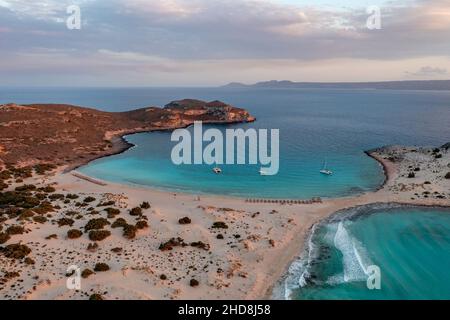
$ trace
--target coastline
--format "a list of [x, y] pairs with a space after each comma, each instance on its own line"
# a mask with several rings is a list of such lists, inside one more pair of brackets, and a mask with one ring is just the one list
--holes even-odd
[[383, 169], [384, 176], [384, 180], [383, 183], [374, 191], [378, 191], [384, 188], [384, 187], [393, 177], [393, 172], [395, 169], [393, 170], [384, 159], [379, 156], [378, 157], [375, 153], [377, 149], [372, 149], [374, 150], [368, 150], [363, 152], [367, 155], [367, 156], [375, 160]]
[[[254, 291], [243, 298], [248, 299], [270, 299], [273, 295], [273, 290], [286, 273], [292, 263], [301, 256], [305, 248], [305, 244], [309, 237], [314, 226], [320, 223], [343, 210], [348, 210], [355, 207], [364, 206], [375, 203], [396, 204], [404, 206], [412, 206], [437, 207], [450, 208], [450, 203], [422, 201], [418, 203], [417, 202], [404, 199], [403, 200], [390, 197], [386, 197], [387, 190], [387, 186], [395, 180], [398, 175], [396, 165], [376, 153], [379, 149], [364, 152], [368, 156], [376, 160], [383, 168], [383, 173], [385, 177], [383, 184], [374, 191], [366, 192], [360, 195], [354, 196], [326, 199], [324, 201], [325, 207], [318, 208], [312, 208], [314, 212], [315, 218], [306, 225], [296, 231], [297, 236], [291, 236], [290, 243], [270, 262], [270, 275], [265, 280], [265, 285], [260, 287], [261, 291]], [[227, 196], [202, 195], [202, 198], [206, 199], [210, 202], [219, 203], [226, 200], [231, 201], [236, 205], [236, 202], [244, 202], [243, 198]], [[158, 192], [167, 197], [171, 196], [173, 193], [149, 187], [141, 187], [137, 186], [129, 188]], [[177, 196], [181, 194], [187, 197], [193, 197], [193, 194], [177, 192]], [[315, 205], [308, 205], [309, 210]], [[305, 208], [300, 205], [299, 209]], [[123, 186], [123, 184], [113, 184]]]
[[[87, 261], [111, 260], [111, 271], [82, 281], [88, 290], [106, 287], [109, 299], [270, 299], [274, 288], [285, 275], [290, 266], [302, 253], [313, 226], [341, 210], [376, 203], [396, 203], [410, 205], [439, 206], [450, 207], [449, 199], [410, 199], [414, 191], [393, 192], [392, 188], [406, 179], [400, 173], [408, 163], [394, 163], [385, 159], [382, 148], [370, 155], [384, 167], [385, 182], [379, 190], [351, 197], [326, 199], [321, 203], [298, 205], [263, 203], [249, 203], [240, 198], [212, 195], [203, 195], [199, 198], [192, 194], [168, 192], [150, 188], [125, 185], [103, 181], [99, 185], [71, 175], [67, 168], [61, 167], [55, 172], [45, 177], [44, 181], [33, 177], [29, 182], [39, 185], [52, 185], [60, 192], [94, 197], [103, 201], [114, 198], [121, 211], [120, 217], [129, 220], [129, 209], [137, 206], [145, 200], [152, 204], [147, 214], [150, 229], [139, 231], [135, 240], [126, 240], [114, 229], [111, 238], [99, 243], [100, 247], [95, 253], [88, 253]], [[34, 258], [41, 263], [47, 264], [54, 259], [64, 259], [58, 255], [48, 260], [40, 251], [44, 245], [56, 252], [65, 252], [69, 247], [81, 256], [86, 256], [86, 247], [90, 242], [83, 238], [75, 242], [66, 239], [62, 229], [48, 225], [38, 226], [30, 225], [29, 229], [38, 234], [20, 235], [15, 240], [37, 244], [33, 249], [38, 255]], [[49, 276], [50, 285], [37, 285], [37, 289], [31, 294], [24, 294], [23, 299], [52, 299], [81, 298], [80, 294], [64, 291], [61, 276]], [[189, 242], [199, 241], [208, 244], [209, 252], [196, 249], [176, 249], [167, 253], [158, 250], [158, 246], [172, 237], [180, 237]], [[201, 272], [201, 260], [210, 258], [217, 271]], [[134, 259], [128, 260], [123, 256], [111, 256], [110, 250], [118, 246]], [[223, 231], [211, 229], [211, 224], [216, 221], [224, 221], [230, 227]], [[53, 242], [41, 240], [50, 233], [60, 234], [61, 240]], [[200, 281], [200, 288], [191, 288], [188, 282], [189, 277], [194, 277]], [[189, 217], [193, 223], [184, 227], [177, 222], [181, 217]], [[171, 279], [169, 283], [159, 279], [159, 274], [165, 274]], [[61, 267], [56, 267], [48, 273], [61, 274]], [[228, 240], [219, 240], [216, 236], [220, 231]], [[422, 172], [427, 178], [432, 172]], [[174, 264], [179, 265], [176, 271], [172, 270]], [[191, 265], [187, 264], [192, 258], [195, 262]], [[29, 278], [25, 283], [33, 282]]]
[[[124, 137], [130, 135], [142, 133], [161, 132], [169, 132], [174, 130], [187, 128], [193, 125], [193, 123], [183, 124], [185, 125], [175, 126], [171, 126], [162, 128], [158, 127], [142, 129], [136, 129], [114, 134], [109, 138], [112, 144], [112, 148], [106, 151], [99, 153], [92, 157], [75, 162], [69, 165], [64, 169], [64, 173], [70, 172], [90, 163], [91, 162], [99, 159], [108, 157], [124, 153], [135, 145], [127, 141]], [[255, 122], [256, 118], [253, 117], [244, 121], [203, 121], [203, 123], [207, 124], [226, 125], [230, 124], [247, 123]]]

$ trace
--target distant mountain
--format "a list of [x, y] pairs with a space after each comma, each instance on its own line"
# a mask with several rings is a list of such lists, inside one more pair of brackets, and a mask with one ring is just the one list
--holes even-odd
[[236, 82], [233, 82], [222, 87], [225, 88], [318, 88], [341, 89], [370, 89], [405, 90], [450, 90], [450, 80], [424, 80], [402, 81], [365, 82], [294, 82], [286, 80], [282, 81], [272, 80], [271, 81], [259, 82], [255, 84], [248, 85]]

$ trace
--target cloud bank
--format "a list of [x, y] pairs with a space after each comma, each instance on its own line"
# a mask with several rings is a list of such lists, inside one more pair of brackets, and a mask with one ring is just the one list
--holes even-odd
[[[61, 83], [69, 85], [81, 82], [93, 85], [120, 85], [120, 80], [110, 78], [116, 74], [125, 75], [131, 85], [212, 85], [233, 81], [254, 81], [272, 78], [306, 81], [339, 81], [399, 79], [415, 74], [435, 78], [449, 76], [444, 72], [435, 71], [450, 69], [450, 0], [400, 0], [387, 3], [381, 7], [382, 30], [369, 30], [366, 26], [367, 12], [361, 7], [335, 8], [315, 6], [312, 0], [309, 5], [294, 5], [279, 1], [261, 0], [119, 0], [40, 1], [0, 0], [0, 53], [3, 57], [0, 66], [8, 76], [7, 84], [26, 83], [33, 84], [33, 76], [45, 80], [48, 84]], [[82, 26], [81, 30], [66, 29], [67, 5], [80, 5]], [[364, 68], [365, 72], [357, 72], [353, 68]], [[429, 69], [420, 70], [422, 66], [434, 66]], [[404, 70], [418, 70], [407, 74]], [[328, 72], [322, 67], [328, 65]], [[392, 69], [394, 63], [399, 66]]]

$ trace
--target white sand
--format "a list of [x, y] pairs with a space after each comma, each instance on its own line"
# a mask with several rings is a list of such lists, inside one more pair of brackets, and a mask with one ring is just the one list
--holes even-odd
[[[135, 240], [128, 240], [123, 237], [121, 229], [105, 228], [112, 231], [112, 236], [98, 243], [100, 248], [95, 252], [85, 250], [90, 242], [86, 234], [75, 240], [65, 239], [70, 226], [61, 227], [47, 223], [43, 225], [27, 222], [28, 234], [14, 236], [7, 244], [21, 241], [33, 249], [30, 255], [37, 263], [29, 267], [0, 256], [0, 264], [9, 271], [20, 270], [20, 277], [10, 281], [0, 290], [1, 298], [46, 299], [86, 299], [91, 293], [100, 293], [107, 299], [246, 299], [267, 298], [272, 287], [283, 274], [289, 265], [301, 252], [306, 237], [312, 225], [340, 209], [376, 202], [399, 202], [432, 205], [450, 205], [450, 186], [448, 180], [443, 179], [442, 172], [450, 161], [450, 154], [446, 153], [443, 159], [437, 161], [423, 154], [420, 159], [404, 160], [396, 164], [383, 159], [393, 150], [381, 152], [373, 155], [385, 164], [389, 177], [387, 183], [381, 190], [354, 197], [325, 200], [322, 204], [299, 205], [257, 204], [247, 203], [242, 199], [202, 195], [200, 202], [195, 195], [177, 194], [110, 183], [102, 186], [59, 171], [45, 181], [31, 179], [28, 183], [55, 184], [58, 193], [75, 193], [94, 196], [99, 200], [115, 199], [117, 204], [113, 207], [121, 207], [121, 216], [131, 223], [136, 219], [128, 214], [128, 210], [147, 200], [153, 206], [144, 212], [151, 228], [139, 232]], [[68, 290], [66, 286], [66, 268], [71, 265], [92, 269], [97, 262], [106, 262], [112, 269], [106, 272], [97, 272], [86, 279], [82, 279], [80, 291]], [[182, 237], [186, 243], [201, 241], [210, 245], [210, 251], [189, 247], [178, 247], [171, 251], [162, 252], [158, 249], [159, 245], [173, 237]], [[412, 160], [422, 163], [423, 168], [416, 180], [403, 177]], [[81, 229], [91, 217], [82, 210], [70, 206], [55, 213], [54, 218], [69, 210], [79, 210], [84, 216], [81, 220], [77, 220], [72, 228]], [[413, 194], [425, 191], [446, 193], [446, 199], [417, 197]], [[212, 223], [222, 221], [229, 225], [229, 229], [211, 229]], [[187, 216], [193, 221], [188, 225], [180, 225], [177, 220]], [[409, 159], [413, 152], [394, 149]], [[190, 287], [189, 282], [193, 278], [199, 281], [199, 287]], [[116, 247], [124, 248], [120, 255], [110, 251]], [[44, 240], [49, 234], [57, 234], [58, 239]], [[218, 233], [225, 235], [223, 240], [215, 238]], [[162, 274], [167, 275], [167, 280], [159, 279]], [[423, 181], [431, 181], [432, 185], [424, 185]]]

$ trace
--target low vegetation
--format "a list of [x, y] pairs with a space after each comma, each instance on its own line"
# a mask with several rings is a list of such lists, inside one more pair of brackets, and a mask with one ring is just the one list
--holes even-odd
[[136, 225], [135, 225], [137, 229], [141, 230], [145, 229], [149, 227], [148, 222], [144, 220], [141, 220], [137, 222]]
[[98, 230], [102, 229], [106, 226], [110, 224], [110, 223], [107, 219], [103, 218], [95, 218], [97, 219], [92, 219], [88, 221], [88, 223], [84, 226], [85, 231], [94, 230]]
[[137, 228], [135, 226], [127, 224], [123, 228], [123, 236], [128, 239], [130, 240], [135, 238], [136, 236]]
[[27, 246], [23, 244], [18, 243], [16, 244], [10, 244], [3, 248], [0, 248], [0, 253], [2, 253], [5, 257], [13, 259], [22, 259], [31, 253], [31, 249]]
[[161, 244], [159, 247], [159, 250], [164, 251], [169, 251], [173, 250], [174, 247], [186, 247], [187, 245], [182, 238], [178, 237], [179, 238], [172, 238], [166, 242]]
[[182, 225], [191, 224], [191, 219], [189, 217], [186, 217], [179, 219], [178, 223]]
[[132, 208], [129, 213], [132, 216], [138, 216], [142, 215], [142, 208], [138, 207], [134, 207], [136, 208]]
[[89, 232], [89, 239], [92, 241], [102, 241], [111, 235], [111, 232], [106, 230], [93, 230]]
[[140, 208], [144, 209], [148, 209], [151, 208], [151, 204], [150, 206], [149, 202], [143, 202], [140, 206]]
[[228, 225], [224, 222], [214, 222], [212, 226], [212, 228], [217, 229], [228, 229]]
[[104, 263], [97, 263], [94, 268], [94, 271], [97, 272], [104, 272], [110, 270], [110, 268], [108, 264]]
[[70, 239], [76, 239], [81, 237], [83, 233], [81, 233], [83, 232], [77, 229], [72, 229], [67, 232], [67, 237]]

